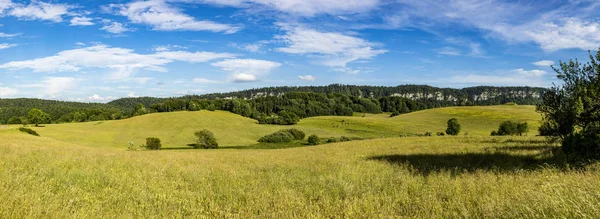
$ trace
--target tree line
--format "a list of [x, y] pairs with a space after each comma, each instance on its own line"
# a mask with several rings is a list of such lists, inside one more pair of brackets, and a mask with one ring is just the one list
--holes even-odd
[[0, 99], [0, 123], [20, 124], [26, 121], [27, 113], [33, 108], [39, 109], [48, 114], [50, 123], [64, 123], [122, 119], [153, 112], [167, 112], [187, 110], [191, 111], [202, 110], [226, 110], [247, 117], [255, 119], [264, 124], [293, 124], [302, 118], [317, 116], [338, 115], [351, 115], [356, 112], [365, 113], [374, 113], [389, 112], [397, 114], [407, 113], [419, 110], [448, 106], [467, 105], [484, 105], [503, 104], [509, 102], [514, 102], [518, 104], [537, 104], [541, 99], [535, 94], [543, 91], [542, 88], [518, 87], [476, 87], [460, 89], [440, 88], [418, 85], [405, 85], [393, 87], [373, 86], [361, 86], [333, 84], [328, 86], [288, 87], [273, 87], [218, 94], [196, 95], [168, 98], [145, 97], [129, 98], [123, 98], [106, 103], [85, 103], [24, 98], [12, 99]]

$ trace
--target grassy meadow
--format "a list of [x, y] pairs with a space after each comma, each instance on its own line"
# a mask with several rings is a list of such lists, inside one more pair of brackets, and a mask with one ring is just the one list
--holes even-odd
[[[41, 137], [24, 134], [12, 127], [0, 127], [0, 218], [41, 217], [45, 218], [134, 217], [152, 218], [199, 217], [272, 218], [580, 218], [600, 218], [600, 164], [574, 168], [564, 163], [555, 145], [548, 145], [543, 138], [534, 136], [539, 117], [531, 106], [493, 106], [488, 107], [453, 107], [422, 111], [391, 118], [385, 114], [348, 117], [319, 117], [304, 119], [295, 127], [322, 137], [349, 136], [373, 139], [280, 149], [263, 149], [253, 146], [261, 136], [290, 126], [259, 125], [255, 121], [229, 113], [208, 111], [153, 114], [117, 121], [49, 125], [36, 129]], [[489, 137], [489, 133], [506, 119], [529, 121], [531, 131], [527, 137]], [[213, 131], [223, 148], [215, 150], [188, 150], [186, 144], [193, 143], [193, 131], [204, 128]], [[398, 137], [401, 133], [411, 134], [444, 131], [447, 119], [457, 117], [467, 135], [437, 137]], [[160, 137], [168, 150], [152, 151], [125, 151], [128, 141], [140, 142], [149, 136]]]
[[451, 118], [457, 118], [462, 126], [462, 136], [465, 132], [469, 135], [489, 136], [491, 131], [496, 130], [502, 121], [509, 120], [527, 121], [530, 125], [530, 135], [536, 135], [539, 124], [540, 116], [535, 110], [535, 106], [476, 106], [472, 107], [456, 107], [440, 108], [415, 112], [390, 118], [388, 114], [357, 114], [353, 116], [328, 116], [307, 118], [302, 120], [295, 126], [261, 125], [255, 120], [231, 113], [222, 111], [197, 111], [193, 112], [185, 111], [166, 113], [157, 113], [139, 116], [124, 120], [60, 124], [51, 124], [41, 128], [33, 128], [44, 136], [67, 142], [96, 147], [126, 148], [129, 141], [139, 144], [143, 143], [146, 137], [157, 137], [161, 139], [165, 148], [187, 148], [187, 144], [194, 143], [194, 132], [205, 128], [211, 130], [219, 141], [220, 146], [241, 147], [256, 144], [258, 139], [263, 136], [284, 128], [297, 128], [303, 130], [307, 135], [316, 134], [324, 138], [345, 136], [349, 137], [370, 138], [398, 137], [403, 134], [422, 134], [426, 132], [444, 132], [446, 128], [446, 122]]

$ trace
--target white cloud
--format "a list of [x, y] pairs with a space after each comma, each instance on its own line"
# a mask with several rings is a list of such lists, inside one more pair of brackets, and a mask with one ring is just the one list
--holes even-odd
[[204, 78], [195, 78], [192, 80], [194, 83], [203, 84], [210, 84], [221, 83], [220, 81], [212, 80]]
[[174, 49], [186, 49], [188, 48], [184, 46], [174, 45], [161, 45], [159, 46], [155, 46], [152, 50], [157, 52], [161, 52], [170, 51]]
[[306, 81], [314, 81], [317, 79], [313, 76], [311, 75], [308, 75], [304, 76], [298, 76], [299, 79]]
[[462, 55], [460, 51], [458, 49], [451, 47], [444, 47], [437, 50], [437, 52], [438, 54], [445, 55], [457, 56]]
[[227, 58], [232, 58], [238, 55], [227, 53], [198, 52], [193, 53], [184, 51], [168, 51], [166, 52], [158, 52], [153, 56], [165, 59], [182, 61], [194, 63], [204, 62], [216, 59]]
[[195, 18], [185, 14], [162, 0], [153, 0], [151, 1], [135, 1], [128, 4], [112, 4], [108, 6], [108, 10], [117, 10], [117, 13], [128, 18], [133, 23], [143, 24], [151, 26], [154, 30], [163, 31], [188, 30], [189, 31], [202, 31], [223, 32], [229, 34], [234, 33], [240, 30], [240, 27], [238, 27], [226, 24], [222, 24], [211, 21], [203, 20], [196, 20]]
[[406, 24], [416, 28], [432, 29], [433, 24], [455, 25], [459, 23], [469, 27], [473, 27], [488, 32], [490, 36], [502, 39], [510, 43], [532, 42], [539, 45], [544, 51], [551, 52], [563, 49], [569, 49], [573, 48], [586, 50], [600, 48], [600, 22], [596, 20], [597, 11], [592, 9], [599, 6], [596, 1], [563, 1], [559, 7], [542, 7], [522, 1], [480, 0], [464, 0], [460, 1], [450, 0], [423, 0], [419, 1], [405, 0], [398, 0], [404, 7], [400, 12], [411, 18]]
[[127, 96], [128, 97], [134, 98], [135, 97], [139, 97], [137, 96], [132, 92], [129, 92]]
[[11, 38], [13, 37], [22, 35], [21, 33], [11, 34], [4, 33], [0, 32], [0, 38]]
[[31, 69], [35, 72], [46, 72], [50, 73], [63, 72], [78, 72], [85, 68], [106, 69], [111, 70], [107, 79], [120, 80], [129, 80], [141, 83], [144, 83], [153, 78], [131, 78], [135, 70], [142, 69], [152, 71], [166, 72], [167, 70], [163, 65], [176, 61], [192, 62], [193, 63], [210, 61], [210, 60], [235, 57], [236, 55], [225, 53], [197, 52], [185, 52], [181, 51], [165, 52], [150, 54], [139, 54], [130, 49], [108, 46], [103, 44], [86, 47], [62, 51], [52, 56], [22, 61], [15, 61], [1, 64], [0, 68], [12, 70], [27, 69]]
[[200, 0], [199, 2], [215, 4], [238, 7], [253, 8], [257, 8], [264, 9], [266, 6], [269, 10], [273, 10], [289, 14], [309, 17], [320, 14], [340, 15], [345, 14], [351, 14], [367, 12], [376, 8], [380, 5], [380, 0], [299, 0], [224, 0]]
[[4, 98], [13, 96], [18, 93], [18, 90], [13, 88], [5, 87], [0, 87], [0, 98]]
[[255, 75], [242, 73], [238, 73], [233, 75], [233, 81], [236, 82], [254, 82], [258, 80], [257, 76]]
[[2, 43], [1, 45], [0, 43], [0, 50], [5, 49], [11, 48], [17, 46], [17, 44]]
[[347, 67], [342, 67], [340, 68], [336, 68], [332, 69], [335, 71], [342, 72], [349, 74], [358, 74], [362, 71], [361, 70], [349, 68]]
[[54, 22], [62, 22], [63, 18], [61, 16], [69, 14], [69, 9], [74, 7], [66, 4], [57, 4], [47, 3], [36, 0], [32, 0], [28, 5], [18, 4], [11, 4], [11, 10], [7, 13], [20, 19], [29, 20], [46, 20]]
[[92, 96], [88, 97], [88, 100], [95, 101], [106, 101], [111, 100], [116, 98], [110, 96], [108, 97], [103, 97], [97, 94], [93, 94]]
[[243, 45], [243, 49], [250, 52], [259, 52], [262, 46], [261, 44], [248, 44], [244, 46]]
[[30, 88], [40, 88], [42, 94], [49, 96], [53, 96], [62, 92], [73, 88], [77, 86], [79, 80], [72, 77], [45, 77], [40, 83], [32, 84], [19, 85], [19, 87]]
[[512, 72], [520, 75], [529, 76], [541, 76], [546, 74], [546, 72], [542, 70], [528, 70], [520, 69], [516, 69], [511, 71]]
[[540, 45], [543, 50], [551, 52], [563, 49], [576, 48], [584, 50], [597, 49], [600, 45], [600, 23], [595, 21], [584, 21], [577, 18], [570, 18], [555, 22], [548, 22], [526, 31], [524, 33], [534, 41]]
[[70, 26], [88, 26], [93, 25], [95, 24], [91, 21], [93, 20], [92, 18], [84, 17], [73, 17], [70, 22]]
[[230, 72], [234, 75], [232, 77], [234, 82], [249, 82], [258, 80], [258, 76], [262, 76], [267, 74], [277, 67], [281, 66], [280, 63], [263, 60], [249, 59], [231, 59], [213, 63], [211, 64], [216, 67], [220, 67], [224, 71]]
[[377, 44], [369, 42], [363, 39], [334, 32], [321, 32], [311, 29], [301, 27], [283, 28], [287, 30], [287, 34], [275, 37], [287, 44], [287, 47], [278, 48], [277, 51], [294, 54], [319, 55], [322, 60], [319, 64], [332, 67], [344, 67], [349, 63], [358, 60], [366, 60], [371, 59], [376, 56], [387, 52], [387, 50], [373, 49]]
[[118, 22], [114, 21], [104, 20], [104, 26], [99, 30], [103, 30], [106, 31], [110, 33], [117, 34], [121, 34], [125, 32], [132, 31], [124, 25]]
[[10, 8], [13, 4], [11, 0], [0, 0], [0, 13], [1, 15], [4, 11], [5, 10]]
[[537, 66], [544, 67], [548, 67], [554, 64], [554, 61], [548, 60], [540, 60], [542, 61], [533, 62], [532, 64]]

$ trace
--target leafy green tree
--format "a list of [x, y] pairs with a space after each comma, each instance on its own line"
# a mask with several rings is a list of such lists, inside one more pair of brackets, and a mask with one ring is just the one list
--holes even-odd
[[446, 134], [451, 135], [458, 135], [461, 129], [461, 126], [456, 118], [451, 118], [453, 119], [448, 120], [447, 125]]
[[150, 150], [160, 150], [161, 146], [162, 148], [161, 140], [158, 138], [152, 137], [148, 137], [150, 138], [146, 138], [146, 143], [145, 147]]
[[527, 122], [521, 122], [523, 123], [518, 123], [517, 126], [517, 134], [518, 132], [519, 136], [522, 136], [524, 134], [526, 134], [529, 130], [529, 128]]
[[12, 117], [7, 121], [7, 124], [22, 124], [21, 118], [16, 116]]
[[320, 144], [320, 140], [318, 136], [313, 134], [312, 136], [311, 134], [308, 138], [308, 144], [311, 145], [318, 145]]
[[497, 134], [501, 136], [509, 135], [513, 135], [517, 133], [518, 133], [518, 123], [517, 123], [510, 121], [505, 121], [500, 124], [498, 129]]
[[32, 108], [28, 113], [28, 121], [33, 124], [35, 124], [36, 127], [40, 125], [38, 124], [42, 124], [50, 122], [50, 115], [46, 113], [41, 110], [36, 108]]
[[542, 103], [537, 106], [536, 110], [542, 114], [543, 121], [540, 127], [540, 134], [549, 136], [551, 139], [561, 141], [563, 151], [575, 158], [590, 159], [596, 159], [600, 158], [600, 127], [600, 49], [595, 56], [590, 52], [590, 62], [582, 64], [575, 60], [571, 60], [568, 62], [559, 62], [559, 68], [552, 67], [557, 74], [557, 77], [564, 82], [560, 85], [556, 85], [545, 93], [542, 99]]
[[193, 147], [197, 149], [198, 148], [210, 149], [214, 149], [218, 148], [218, 144], [216, 138], [212, 132], [206, 129], [203, 129], [203, 130], [195, 132], [194, 134], [197, 138], [196, 143]]
[[136, 105], [134, 109], [134, 113], [133, 114], [134, 116], [143, 115], [147, 113], [147, 110], [143, 104], [140, 103]]

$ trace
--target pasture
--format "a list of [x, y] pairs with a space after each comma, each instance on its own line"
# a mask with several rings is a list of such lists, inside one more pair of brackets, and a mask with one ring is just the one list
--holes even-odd
[[[259, 137], [290, 126], [259, 125], [255, 121], [229, 113], [204, 111], [152, 114], [124, 120], [73, 124], [55, 124], [35, 129], [42, 137], [28, 135], [13, 128], [0, 129], [0, 218], [29, 217], [71, 218], [94, 217], [215, 217], [258, 218], [465, 218], [570, 218], [577, 217], [598, 218], [600, 212], [600, 164], [574, 167], [565, 164], [557, 146], [546, 143], [543, 138], [534, 136], [540, 116], [530, 106], [494, 106], [490, 107], [454, 107], [422, 111], [391, 118], [384, 114], [347, 117], [319, 117], [304, 119], [295, 127], [322, 137], [347, 136], [367, 138], [356, 141], [278, 149], [253, 147]], [[507, 118], [531, 123], [529, 136], [492, 137], [488, 134]], [[204, 128], [212, 130], [223, 147], [216, 150], [193, 150], [184, 145], [193, 142], [193, 131]], [[399, 135], [443, 131], [447, 119], [457, 117], [467, 135], [435, 137], [399, 137]], [[128, 141], [142, 142], [143, 137], [160, 137], [168, 150], [150, 151], [125, 151]]]

